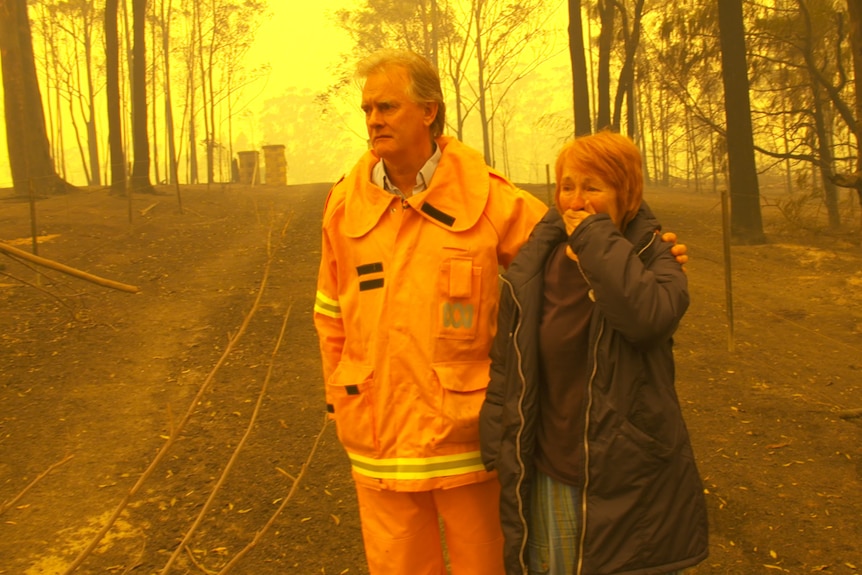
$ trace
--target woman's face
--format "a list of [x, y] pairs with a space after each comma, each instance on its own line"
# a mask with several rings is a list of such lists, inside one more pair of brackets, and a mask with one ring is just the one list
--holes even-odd
[[561, 214], [565, 214], [569, 210], [576, 212], [584, 212], [588, 214], [605, 213], [609, 214], [613, 222], [619, 227], [622, 217], [618, 203], [618, 190], [594, 174], [578, 171], [567, 162], [563, 168], [561, 176], [560, 189], [557, 199], [557, 206]]

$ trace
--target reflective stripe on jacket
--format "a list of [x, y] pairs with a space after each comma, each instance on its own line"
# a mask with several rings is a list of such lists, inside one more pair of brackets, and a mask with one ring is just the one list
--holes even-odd
[[407, 491], [455, 486], [489, 479], [479, 456], [478, 415], [488, 380], [489, 350], [496, 327], [499, 265], [507, 267], [547, 207], [535, 197], [518, 189], [484, 164], [483, 156], [450, 137], [436, 140], [444, 153], [427, 190], [406, 200], [404, 208], [401, 199], [370, 183], [371, 169], [379, 159], [369, 150], [349, 175], [333, 187], [327, 199], [323, 221], [323, 237], [314, 320], [319, 335], [328, 410], [336, 423], [339, 438], [348, 453], [356, 480], [372, 486]]

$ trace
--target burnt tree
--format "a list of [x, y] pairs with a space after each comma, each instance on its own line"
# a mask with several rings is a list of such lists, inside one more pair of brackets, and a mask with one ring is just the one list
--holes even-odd
[[36, 72], [31, 32], [26, 0], [0, 0], [0, 61], [2, 65], [2, 74], [7, 143], [11, 171], [16, 194], [25, 195], [32, 193], [38, 196], [65, 192], [68, 185], [57, 173], [51, 156], [41, 95]]
[[746, 244], [765, 244], [762, 222], [759, 188], [754, 152], [748, 73], [742, 6], [742, 0], [717, 0], [719, 21], [722, 69], [722, 77], [724, 85], [731, 211], [731, 234], [734, 241]]

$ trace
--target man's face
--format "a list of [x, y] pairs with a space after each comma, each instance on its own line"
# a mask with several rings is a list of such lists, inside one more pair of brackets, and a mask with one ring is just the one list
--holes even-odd
[[431, 139], [430, 126], [438, 110], [435, 104], [417, 104], [407, 93], [409, 78], [407, 73], [402, 67], [391, 67], [368, 75], [362, 94], [362, 109], [365, 114], [367, 129], [371, 146], [378, 156], [391, 163], [408, 162], [413, 158], [423, 156], [430, 148]]

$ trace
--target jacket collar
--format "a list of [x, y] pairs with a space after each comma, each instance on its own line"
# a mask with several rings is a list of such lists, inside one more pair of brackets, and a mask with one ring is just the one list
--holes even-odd
[[[515, 286], [522, 285], [539, 274], [543, 273], [546, 261], [552, 250], [567, 239], [565, 224], [557, 208], [552, 206], [547, 212], [541, 221], [537, 223], [529, 239], [522, 247], [514, 261], [503, 276]], [[655, 231], [660, 230], [660, 226], [648, 205], [643, 201], [635, 217], [627, 225], [624, 235], [635, 247], [637, 251], [645, 241], [649, 239]]]
[[[439, 164], [426, 191], [406, 200], [407, 204], [430, 222], [456, 232], [467, 230], [474, 226], [486, 207], [492, 171], [485, 163], [481, 154], [451, 137], [443, 136], [436, 140], [442, 152]], [[341, 185], [347, 186], [345, 205], [345, 232], [350, 237], [360, 237], [368, 233], [379, 221], [396, 197], [371, 182], [371, 171], [380, 159], [369, 149]]]
[[[415, 183], [411, 189], [416, 193], [417, 188], [420, 193], [426, 191], [439, 163], [442, 152], [441, 148], [435, 144], [433, 154], [426, 162], [420, 170]], [[376, 185], [391, 193], [395, 193], [393, 185], [386, 170], [384, 161], [379, 161], [372, 167], [371, 174], [371, 181]]]
[[513, 262], [503, 276], [515, 286], [521, 286], [537, 276], [543, 274], [546, 260], [553, 249], [567, 239], [565, 225], [561, 216], [556, 207], [552, 206], [534, 228], [527, 242], [522, 246]]

